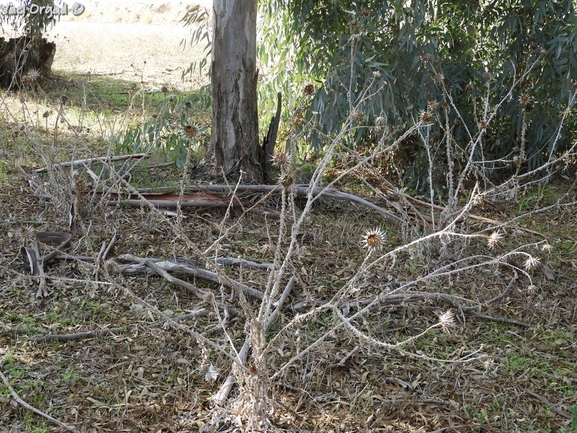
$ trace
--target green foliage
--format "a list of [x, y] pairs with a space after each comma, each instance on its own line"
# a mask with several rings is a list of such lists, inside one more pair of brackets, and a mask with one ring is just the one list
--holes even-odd
[[54, 24], [60, 17], [60, 8], [63, 4], [62, 2], [53, 0], [13, 0], [6, 7], [6, 13], [0, 14], [0, 24], [7, 24], [29, 36], [39, 36]]
[[158, 112], [149, 120], [135, 127], [123, 130], [116, 136], [117, 151], [124, 153], [135, 153], [155, 151], [163, 152], [180, 168], [184, 167], [189, 149], [193, 152], [198, 153], [203, 145], [204, 133], [203, 127], [193, 120], [197, 112], [194, 108], [206, 110], [208, 97], [202, 94], [194, 94], [187, 97], [172, 96], [166, 99]]
[[[433, 120], [430, 132], [435, 167], [441, 177], [447, 162], [442, 139], [449, 132], [457, 153], [466, 154], [472, 142], [483, 134], [482, 144], [474, 149], [473, 160], [478, 170], [489, 176], [540, 167], [553, 154], [568, 147], [577, 127], [576, 121], [564, 119], [563, 112], [573, 105], [577, 75], [577, 19], [572, 1], [516, 0], [481, 2], [414, 0], [369, 1], [269, 0], [262, 8], [269, 20], [265, 23], [261, 60], [267, 61], [277, 82], [315, 80], [319, 83], [305, 118], [315, 121], [308, 140], [316, 152], [323, 148], [326, 139], [341, 129], [347, 117], [356, 112], [364, 113], [350, 145], [356, 146], [377, 141], [381, 137], [370, 132], [377, 118], [386, 119], [386, 132], [394, 136], [416, 122], [424, 112], [429, 112]], [[405, 180], [413, 186], [425, 184], [428, 161], [423, 143], [411, 136], [395, 157]]]
[[[204, 40], [206, 43], [203, 50], [205, 55], [201, 60], [192, 62], [187, 69], [183, 71], [183, 77], [188, 74], [193, 74], [196, 70], [200, 75], [207, 65], [207, 60], [212, 48], [211, 30], [209, 24], [210, 12], [207, 8], [199, 5], [194, 5], [189, 8], [185, 16], [181, 21], [184, 22], [184, 26], [197, 27], [191, 31], [190, 38], [188, 42], [191, 46], [199, 43]], [[180, 42], [184, 49], [186, 46], [188, 40], [184, 39]]]
[[577, 433], [577, 404], [569, 407], [572, 416], [571, 417], [571, 424], [569, 428], [570, 429], [561, 428], [558, 433]]

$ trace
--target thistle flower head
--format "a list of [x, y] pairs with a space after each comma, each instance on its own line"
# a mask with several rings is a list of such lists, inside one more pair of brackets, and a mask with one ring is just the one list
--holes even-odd
[[367, 231], [362, 237], [363, 247], [369, 249], [369, 251], [373, 251], [381, 249], [384, 243], [386, 237], [383, 231], [379, 228], [375, 228]]
[[455, 326], [455, 321], [453, 311], [449, 310], [439, 316], [439, 323], [443, 332], [449, 333], [449, 328]]
[[536, 258], [531, 256], [525, 261], [524, 266], [524, 268], [527, 270], [531, 270], [536, 268], [540, 266], [540, 260]]
[[286, 153], [282, 151], [276, 151], [272, 156], [271, 158], [273, 165], [278, 166], [282, 166], [288, 161], [288, 157]]
[[434, 81], [438, 84], [442, 83], [444, 81], [445, 77], [442, 73], [437, 73], [434, 77]]
[[428, 111], [421, 111], [419, 114], [419, 120], [423, 123], [427, 124], [432, 122], [433, 118], [432, 114]]
[[34, 229], [30, 226], [21, 226], [18, 231], [17, 234], [18, 238], [23, 241], [28, 242], [34, 240], [36, 234]]
[[183, 138], [190, 140], [194, 139], [197, 135], [199, 131], [198, 127], [194, 125], [185, 125], [183, 129]]
[[354, 111], [352, 114], [352, 118], [357, 122], [362, 122], [365, 118], [365, 113], [362, 111]]
[[289, 188], [294, 182], [294, 178], [289, 174], [281, 174], [279, 180], [279, 184], [285, 188]]
[[24, 81], [27, 82], [33, 82], [37, 81], [40, 77], [40, 72], [36, 69], [33, 68], [33, 69], [28, 70], [28, 71], [23, 78]]
[[475, 194], [472, 198], [472, 205], [475, 206], [479, 206], [484, 204], [485, 202], [485, 194], [483, 193], [477, 193], [479, 194]]
[[504, 237], [500, 232], [496, 231], [492, 233], [487, 237], [487, 241], [489, 248], [493, 249], [500, 241]]
[[551, 253], [553, 248], [549, 243], [546, 243], [542, 245], [541, 248], [542, 251], [547, 253]]

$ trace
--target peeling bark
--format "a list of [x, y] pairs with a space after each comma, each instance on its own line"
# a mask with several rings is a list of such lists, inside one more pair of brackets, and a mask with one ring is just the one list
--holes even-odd
[[216, 171], [236, 179], [242, 170], [243, 178], [251, 182], [261, 182], [262, 173], [257, 151], [259, 138], [258, 132], [257, 85], [258, 72], [256, 68], [256, 25], [257, 7], [256, 0], [213, 0], [213, 35], [212, 58], [212, 135], [211, 140], [216, 160]]

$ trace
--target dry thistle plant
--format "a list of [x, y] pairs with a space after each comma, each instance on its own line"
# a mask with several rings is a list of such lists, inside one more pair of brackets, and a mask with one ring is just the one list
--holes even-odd
[[[522, 255], [529, 245], [521, 246], [515, 251], [492, 255], [505, 241], [504, 227], [488, 228], [489, 232], [465, 233], [457, 227], [459, 221], [466, 220], [474, 207], [480, 205], [483, 197], [493, 194], [499, 187], [489, 188], [484, 176], [473, 190], [464, 205], [459, 196], [464, 189], [467, 179], [476, 174], [487, 161], [475, 159], [474, 154], [483, 147], [484, 135], [505, 97], [492, 108], [486, 98], [479, 135], [471, 135], [464, 167], [456, 176], [448, 175], [446, 189], [449, 193], [449, 205], [439, 214], [432, 186], [430, 192], [430, 220], [425, 235], [408, 235], [403, 245], [391, 246], [385, 245], [385, 233], [380, 227], [356, 234], [367, 252], [357, 270], [333, 293], [331, 298], [287, 319], [280, 330], [271, 339], [266, 337], [267, 321], [282, 290], [282, 281], [296, 269], [293, 263], [299, 259], [297, 235], [311, 214], [312, 205], [322, 194], [313, 194], [314, 189], [321, 187], [326, 190], [357, 169], [369, 165], [377, 158], [389, 152], [407, 137], [416, 133], [422, 140], [429, 159], [429, 183], [433, 185], [433, 154], [429, 130], [431, 122], [441, 121], [431, 113], [440, 107], [444, 110], [455, 107], [447, 91], [444, 104], [431, 104], [407, 132], [387, 146], [383, 140], [369, 152], [363, 155], [354, 154], [354, 163], [325, 186], [323, 174], [333, 157], [344, 149], [343, 141], [365, 117], [360, 103], [371, 98], [370, 85], [360, 96], [356, 106], [349, 93], [350, 116], [340, 132], [330, 140], [311, 177], [306, 204], [296, 219], [286, 214], [287, 194], [291, 185], [286, 176], [279, 178], [283, 188], [281, 220], [273, 270], [270, 274], [256, 321], [252, 312], [247, 313], [254, 364], [259, 366], [258, 373], [248, 377], [245, 369], [239, 371], [239, 395], [258, 396], [258, 406], [254, 400], [242, 398], [243, 414], [249, 418], [251, 404], [254, 416], [252, 427], [263, 428], [275, 404], [275, 394], [270, 389], [271, 383], [288, 381], [288, 372], [295, 369], [302, 371], [299, 386], [304, 386], [315, 370], [314, 363], [309, 360], [326, 350], [328, 340], [342, 332], [352, 336], [363, 347], [395, 351], [411, 357], [434, 362], [481, 362], [484, 358], [481, 346], [462, 357], [448, 360], [435, 359], [424, 353], [416, 353], [407, 349], [412, 343], [438, 328], [444, 332], [450, 332], [458, 324], [454, 314], [450, 309], [439, 315], [438, 321], [421, 332], [395, 342], [384, 340], [363, 323], [371, 323], [367, 319], [393, 297], [427, 299], [452, 299], [453, 304], [463, 306], [463, 302], [481, 305], [484, 301], [478, 298], [465, 299], [451, 295], [443, 290], [442, 283], [460, 275], [470, 278], [481, 270], [502, 266], [509, 268], [509, 276], [499, 274], [499, 279], [508, 278], [508, 285], [504, 292], [493, 299], [501, 298], [518, 281], [520, 273], [533, 286], [530, 272], [539, 266], [539, 259], [527, 254], [523, 265], [518, 267], [509, 263], [507, 259], [513, 255]], [[377, 288], [366, 282], [384, 268], [392, 274], [399, 262], [398, 257], [411, 251], [426, 248], [430, 245], [445, 253], [437, 260], [428, 259], [429, 267], [425, 273], [413, 279]], [[335, 320], [322, 332], [303, 345], [300, 337], [308, 323], [329, 312]], [[293, 356], [271, 368], [273, 354], [285, 335], [298, 335]], [[471, 246], [475, 238], [483, 239], [491, 254], [470, 254]], [[451, 168], [457, 151], [447, 131], [447, 159]], [[386, 121], [379, 119], [377, 126], [381, 133]], [[436, 287], [437, 283], [442, 285], [430, 290], [415, 290], [421, 287]], [[442, 75], [438, 75], [438, 85], [444, 85]], [[286, 238], [289, 246], [283, 246], [281, 240]], [[358, 305], [360, 294], [366, 302]], [[257, 382], [250, 382], [249, 377], [258, 377]]]

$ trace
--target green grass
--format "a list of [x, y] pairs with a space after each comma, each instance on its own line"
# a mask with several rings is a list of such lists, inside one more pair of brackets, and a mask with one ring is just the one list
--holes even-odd
[[75, 370], [71, 369], [70, 369], [61, 374], [61, 378], [63, 382], [67, 383], [71, 382], [75, 380], [79, 377], [79, 375]]
[[559, 431], [559, 433], [577, 433], [577, 404], [573, 404], [575, 405], [570, 406], [571, 419], [571, 423], [568, 429], [562, 428]]

